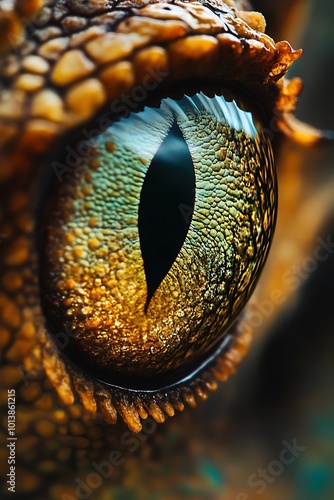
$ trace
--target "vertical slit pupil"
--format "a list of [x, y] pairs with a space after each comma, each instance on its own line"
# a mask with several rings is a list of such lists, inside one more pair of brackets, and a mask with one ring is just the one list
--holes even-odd
[[193, 163], [189, 149], [178, 124], [174, 121], [173, 125], [154, 156], [144, 180], [141, 192], [138, 217], [138, 228], [147, 286], [147, 298], [145, 308], [146, 312], [153, 295], [171, 267], [179, 253], [184, 242], [190, 225], [194, 209], [195, 195], [195, 175]]

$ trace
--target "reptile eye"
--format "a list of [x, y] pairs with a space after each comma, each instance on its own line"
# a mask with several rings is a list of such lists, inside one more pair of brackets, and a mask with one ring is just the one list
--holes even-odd
[[146, 106], [143, 110], [116, 121], [92, 141], [90, 150], [80, 158], [80, 163], [64, 181], [56, 184], [42, 229], [43, 238], [41, 284], [45, 315], [51, 332], [73, 331], [66, 348], [67, 356], [87, 374], [106, 384], [134, 391], [152, 391], [185, 384], [203, 369], [233, 336], [231, 326], [250, 296], [264, 264], [273, 234], [276, 212], [276, 184], [271, 148], [254, 113], [229, 91], [219, 96], [213, 91], [174, 98], [163, 98], [158, 107]]

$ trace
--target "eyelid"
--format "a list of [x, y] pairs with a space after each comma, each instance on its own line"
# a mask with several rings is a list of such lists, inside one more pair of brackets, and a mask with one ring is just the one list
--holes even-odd
[[[89, 19], [88, 26], [83, 31], [54, 40], [43, 39], [42, 48], [30, 44], [28, 55], [37, 55], [49, 63], [50, 68], [42, 88], [32, 95], [27, 87], [13, 88], [3, 93], [2, 98], [7, 111], [6, 118], [11, 119], [14, 127], [8, 139], [8, 149], [3, 153], [2, 175], [10, 176], [15, 171], [22, 171], [22, 165], [32, 164], [51, 147], [56, 138], [85, 123], [104, 107], [100, 96], [104, 94], [105, 105], [118, 100], [125, 94], [131, 96], [132, 91], [139, 86], [145, 89], [145, 77], [153, 72], [159, 86], [188, 79], [193, 81], [203, 78], [225, 80], [249, 87], [255, 93], [266, 95], [267, 107], [271, 110], [279, 106], [281, 112], [292, 110], [300, 88], [295, 85], [289, 87], [275, 84], [301, 52], [293, 51], [287, 42], [274, 43], [268, 36], [256, 31], [259, 27], [257, 13], [250, 13], [247, 17], [248, 24], [238, 18], [238, 14], [225, 5], [220, 8], [216, 7], [217, 15], [205, 6], [186, 3], [177, 5], [170, 4], [167, 10], [157, 4], [151, 4], [131, 13], [119, 4], [117, 8], [118, 27], [115, 32], [112, 17], [105, 26], [94, 27], [94, 14]], [[14, 56], [15, 64], [11, 63], [11, 71], [7, 76], [6, 69], [2, 70], [9, 85], [15, 80], [25, 59]], [[128, 44], [127, 60], [122, 60], [122, 52], [118, 52], [112, 47], [119, 46], [118, 39]], [[98, 51], [99, 46], [103, 54], [113, 54], [114, 59], [109, 63], [102, 63]], [[81, 105], [71, 110], [68, 92], [76, 96]], [[180, 23], [186, 26], [187, 36], [181, 39], [178, 29]], [[87, 70], [88, 66], [95, 67], [95, 72], [75, 73], [79, 67]], [[24, 28], [18, 14], [14, 13], [13, 22]], [[53, 75], [56, 70], [64, 77], [61, 83]], [[142, 38], [142, 26], [149, 26], [148, 33]], [[84, 88], [89, 92], [90, 99], [83, 99]], [[87, 113], [83, 115], [81, 110], [88, 106]], [[82, 13], [86, 13], [86, 7], [82, 6]], [[70, 40], [74, 47], [67, 47]], [[19, 150], [15, 147], [14, 143], [20, 145]], [[8, 62], [4, 59], [4, 69]], [[59, 41], [64, 40], [64, 47]]]

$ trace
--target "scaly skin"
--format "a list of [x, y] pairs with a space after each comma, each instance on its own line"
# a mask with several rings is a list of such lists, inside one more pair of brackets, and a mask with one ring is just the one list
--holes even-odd
[[[274, 43], [264, 32], [264, 20], [260, 14], [248, 12], [243, 2], [170, 2], [167, 10], [156, 3], [134, 2], [120, 2], [114, 7], [107, 1], [73, 2], [48, 2], [30, 28], [29, 36], [24, 31], [27, 22], [41, 7], [40, 2], [8, 2], [0, 17], [3, 28], [0, 42], [1, 56], [0, 134], [2, 145], [0, 176], [2, 181], [1, 246], [1, 290], [0, 294], [2, 366], [0, 376], [5, 385], [4, 404], [7, 405], [7, 387], [16, 389], [17, 411], [16, 433], [19, 439], [17, 449], [17, 489], [33, 498], [59, 498], [64, 491], [74, 494], [72, 473], [85, 474], [89, 461], [100, 459], [105, 451], [118, 446], [120, 433], [124, 432], [123, 424], [112, 426], [119, 414], [132, 430], [138, 432], [141, 428], [140, 418], [150, 417], [161, 423], [167, 415], [173, 415], [175, 409], [182, 410], [185, 403], [195, 405], [195, 395], [204, 398], [216, 385], [212, 375], [183, 393], [168, 398], [132, 399], [96, 388], [92, 382], [81, 374], [72, 372], [55, 350], [44, 326], [45, 322], [40, 307], [37, 273], [37, 256], [34, 243], [36, 184], [51, 152], [56, 150], [59, 139], [85, 124], [117, 98], [143, 82], [148, 68], [158, 68], [169, 75], [161, 86], [166, 88], [173, 83], [199, 80], [204, 73], [208, 80], [221, 79], [241, 85], [263, 102], [270, 117], [274, 109], [281, 113], [278, 125], [286, 132], [312, 142], [314, 135], [294, 130], [287, 115], [294, 109], [296, 96], [300, 90], [300, 81], [289, 82], [281, 80], [291, 64], [301, 53], [293, 51], [287, 42]], [[249, 332], [243, 330], [232, 353], [217, 364], [215, 375], [224, 380], [233, 372], [249, 343]], [[63, 477], [61, 489], [53, 482], [53, 477]], [[2, 447], [4, 463], [4, 470], [7, 466], [7, 451]], [[270, 287], [274, 279], [265, 286]]]

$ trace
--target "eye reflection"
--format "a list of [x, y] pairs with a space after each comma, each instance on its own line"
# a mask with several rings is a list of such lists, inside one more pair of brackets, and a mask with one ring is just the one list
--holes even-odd
[[276, 183], [270, 146], [249, 109], [222, 95], [209, 97], [201, 93], [176, 100], [163, 98], [159, 108], [148, 107], [116, 122], [100, 135], [88, 156], [71, 177], [56, 187], [46, 225], [42, 228], [43, 240], [42, 290], [45, 313], [51, 332], [59, 331], [67, 323], [78, 333], [68, 344], [67, 355], [92, 376], [111, 384], [138, 389], [160, 388], [175, 383], [202, 364], [224, 340], [230, 327], [251, 294], [266, 258], [272, 238], [276, 214]]

